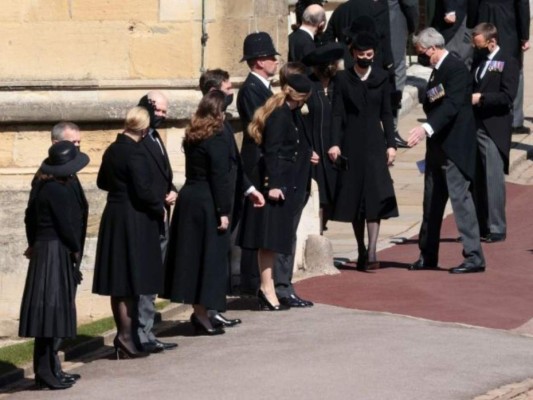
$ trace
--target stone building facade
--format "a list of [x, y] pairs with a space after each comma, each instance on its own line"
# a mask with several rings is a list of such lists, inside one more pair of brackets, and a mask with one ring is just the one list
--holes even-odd
[[[202, 69], [219, 67], [228, 70], [237, 87], [247, 73], [246, 64], [239, 63], [242, 53], [242, 41], [248, 33], [258, 30], [269, 32], [281, 54], [287, 54], [289, 3], [284, 0], [3, 0], [0, 9], [0, 217], [0, 314], [0, 336], [16, 335], [18, 325], [18, 314], [28, 261], [22, 256], [26, 243], [23, 219], [32, 176], [46, 155], [50, 144], [50, 129], [59, 120], [70, 120], [80, 125], [82, 132], [82, 149], [89, 154], [92, 163], [79, 174], [90, 203], [89, 233], [82, 268], [85, 277], [77, 296], [79, 323], [110, 314], [109, 299], [91, 294], [92, 276], [97, 231], [106, 195], [96, 188], [95, 182], [103, 151], [119, 132], [127, 109], [136, 104], [139, 98], [149, 90], [160, 89], [170, 98], [169, 120], [162, 131], [175, 173], [175, 183], [179, 187], [184, 181], [184, 159], [181, 149], [183, 130], [200, 97], [197, 84]], [[201, 42], [203, 32], [207, 33], [208, 39], [204, 48]], [[307, 229], [317, 229], [318, 223], [306, 223]], [[231, 109], [232, 114], [237, 117], [236, 109]]]

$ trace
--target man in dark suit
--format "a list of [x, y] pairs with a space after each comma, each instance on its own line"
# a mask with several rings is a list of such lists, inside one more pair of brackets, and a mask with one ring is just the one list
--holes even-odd
[[[81, 236], [78, 240], [80, 244], [80, 252], [79, 257], [75, 261], [75, 265], [79, 271], [81, 259], [82, 259], [86, 235], [89, 208], [83, 188], [77, 176], [78, 175], [74, 175], [73, 179], [68, 181], [68, 187], [74, 194], [78, 202], [77, 206], [80, 212], [75, 212], [74, 215], [80, 215], [79, 226], [75, 227], [75, 232], [81, 232]], [[54, 144], [63, 141], [71, 141], [79, 150], [81, 143], [81, 135], [79, 127], [72, 122], [62, 121], [53, 126], [51, 133], [51, 142]], [[57, 378], [63, 383], [73, 383], [80, 378], [80, 374], [70, 374], [62, 371], [58, 353], [62, 343], [62, 339], [55, 337], [53, 345], [53, 352], [54, 362], [53, 371]], [[30, 194], [29, 203], [27, 209], [31, 209], [30, 204], [36, 197], [37, 193], [37, 176], [41, 173], [39, 169], [31, 183], [32, 188]], [[23, 254], [28, 258], [31, 258], [32, 248], [28, 247]], [[80, 271], [77, 279], [81, 279], [82, 276]]]
[[475, 184], [476, 192], [476, 203], [481, 232], [481, 236], [488, 242], [496, 242], [505, 240], [506, 234], [505, 199], [505, 175], [509, 170], [509, 159], [511, 144], [512, 114], [512, 107], [518, 86], [519, 66], [515, 59], [506, 55], [504, 51], [498, 45], [498, 32], [495, 26], [489, 23], [481, 23], [473, 29], [473, 41], [477, 55], [472, 71], [473, 77], [473, 88], [472, 101], [476, 121], [478, 148], [482, 166], [478, 173]]
[[464, 61], [467, 67], [471, 67], [473, 51], [471, 43], [471, 32], [466, 26], [466, 20], [467, 0], [444, 0], [436, 2], [436, 7], [431, 26], [435, 28], [444, 37], [446, 45], [446, 49], [452, 54]]
[[[226, 115], [223, 133], [229, 148], [230, 162], [229, 180], [231, 185], [231, 192], [235, 194], [230, 215], [230, 230], [234, 231], [238, 223], [242, 209], [243, 198], [246, 196], [250, 199], [252, 203], [258, 207], [262, 207], [265, 202], [263, 195], [256, 189], [243, 171], [243, 167], [242, 162], [234, 136], [234, 130]], [[226, 98], [225, 105], [226, 109], [230, 106], [233, 100], [233, 89], [228, 72], [221, 69], [208, 70], [201, 75], [199, 83], [200, 90], [204, 95], [210, 91], [215, 90], [220, 90], [225, 94]], [[229, 319], [216, 310], [208, 310], [208, 314], [211, 321], [214, 326], [219, 325], [226, 327], [231, 327], [241, 323], [241, 319]], [[228, 248], [228, 265], [230, 281], [231, 283], [231, 250]], [[231, 284], [229, 288], [231, 291]]]
[[[260, 158], [260, 149], [249, 134], [247, 129], [256, 110], [263, 105], [272, 94], [270, 81], [276, 74], [278, 66], [277, 52], [270, 36], [264, 32], [256, 32], [248, 35], [244, 40], [242, 61], [246, 61], [250, 71], [238, 93], [237, 100], [237, 109], [242, 123], [243, 139], [241, 150], [241, 155], [244, 174], [252, 179], [257, 172], [255, 168]], [[255, 294], [259, 286], [259, 270], [256, 251], [243, 249], [241, 256], [241, 280], [240, 285], [242, 293]]]
[[[407, 69], [406, 64], [406, 51], [408, 36], [416, 31], [418, 26], [419, 12], [418, 0], [388, 0], [391, 36], [390, 34], [393, 63], [395, 90], [391, 95], [391, 101], [393, 116], [395, 135], [396, 138], [401, 138], [398, 131], [398, 114], [401, 107], [402, 96], [407, 77], [406, 73]], [[396, 140], [398, 147], [407, 147], [405, 141], [401, 140]]]
[[[153, 178], [153, 189], [165, 203], [166, 213], [164, 228], [160, 235], [160, 241], [163, 263], [165, 259], [168, 240], [168, 233], [170, 209], [177, 199], [177, 190], [172, 181], [173, 175], [167, 151], [157, 129], [166, 118], [168, 106], [168, 101], [164, 94], [158, 91], [151, 91], [141, 98], [138, 105], [146, 108], [150, 116], [150, 131], [140, 143], [147, 156]], [[156, 294], [139, 296], [138, 307], [138, 339], [143, 350], [154, 353], [177, 347], [177, 343], [165, 343], [158, 340], [152, 332], [156, 310], [155, 305]]]
[[468, 0], [467, 17], [467, 27], [473, 27], [482, 22], [488, 22], [493, 24], [498, 30], [499, 43], [503, 51], [514, 58], [519, 63], [520, 69], [518, 90], [513, 105], [513, 133], [530, 133], [530, 128], [524, 126], [524, 119], [523, 104], [524, 98], [523, 53], [529, 49], [530, 5], [529, 0]]
[[301, 61], [304, 56], [316, 49], [315, 40], [316, 35], [322, 31], [326, 24], [326, 15], [322, 6], [318, 4], [312, 4], [306, 8], [302, 16], [302, 23], [298, 29], [289, 34], [289, 38], [288, 47], [289, 47], [288, 58], [288, 62]]
[[446, 50], [444, 38], [433, 28], [427, 28], [414, 37], [413, 41], [421, 64], [435, 68], [428, 82], [426, 97], [423, 105], [427, 118], [427, 122], [411, 130], [408, 145], [413, 146], [428, 137], [426, 146], [424, 188], [423, 217], [419, 237], [420, 258], [410, 266], [410, 270], [437, 269], [439, 251], [440, 231], [445, 208], [448, 198], [451, 202], [456, 223], [462, 239], [464, 261], [458, 266], [448, 271], [455, 274], [481, 272], [485, 271], [485, 262], [481, 246], [479, 228], [473, 198], [469, 190], [471, 183], [475, 177], [476, 157], [476, 148], [475, 123], [471, 103], [471, 77], [464, 63]]

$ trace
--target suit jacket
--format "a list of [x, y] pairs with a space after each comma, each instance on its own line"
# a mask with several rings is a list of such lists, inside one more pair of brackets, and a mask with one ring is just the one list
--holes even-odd
[[291, 33], [288, 37], [288, 45], [289, 49], [288, 56], [288, 61], [290, 62], [301, 61], [303, 57], [315, 49], [316, 45], [312, 37], [305, 31], [301, 29], [297, 29]]
[[505, 55], [501, 48], [489, 63], [484, 74], [479, 82], [476, 81], [476, 76], [481, 60], [476, 60], [472, 68], [473, 84], [474, 87], [473, 92], [482, 94], [482, 98], [479, 104], [474, 107], [474, 113], [477, 123], [487, 132], [498, 148], [503, 158], [505, 172], [508, 173], [509, 161], [509, 155], [511, 146], [512, 124], [512, 116], [513, 102], [517, 92], [518, 87], [519, 67], [518, 63], [514, 58]]
[[423, 104], [424, 110], [427, 115], [427, 122], [435, 132], [427, 141], [427, 156], [430, 160], [433, 153], [439, 149], [443, 151], [446, 157], [453, 161], [466, 177], [473, 181], [475, 175], [477, 147], [474, 117], [471, 102], [472, 86], [470, 74], [463, 62], [449, 53], [442, 62], [439, 68], [434, 70], [427, 85], [426, 97]]
[[[391, 36], [388, 3], [387, 0], [350, 0], [339, 5], [334, 11], [331, 16], [326, 29], [322, 37], [324, 41], [337, 41], [346, 45], [346, 37], [343, 32], [344, 28], [349, 28], [354, 20], [360, 16], [369, 16], [374, 19], [377, 31], [379, 42], [375, 57], [375, 63], [382, 68], [387, 70], [393, 65], [393, 61], [391, 43]], [[353, 60], [346, 46], [345, 59], [345, 66], [353, 66]]]
[[[153, 179], [153, 190], [162, 201], [170, 191], [178, 191], [172, 182], [173, 174], [168, 155], [164, 144], [157, 130], [155, 130], [151, 133], [160, 140], [161, 148], [159, 145], [149, 134], [140, 142], [141, 146], [140, 146], [146, 155]], [[166, 206], [167, 210], [170, 207]]]
[[248, 134], [248, 124], [253, 120], [253, 115], [258, 108], [265, 104], [266, 100], [273, 94], [271, 90], [266, 87], [260, 79], [250, 72], [238, 93], [237, 100], [237, 108], [242, 123], [243, 133], [243, 141], [241, 150], [241, 154], [244, 173], [251, 179], [260, 157], [261, 153], [258, 146]]
[[[452, 39], [459, 29], [466, 15], [466, 11], [467, 7], [466, 0], [444, 0], [436, 2], [435, 11], [431, 25], [433, 27], [441, 33], [447, 43]], [[452, 24], [445, 22], [444, 18], [446, 14], [453, 11], [456, 13], [456, 21]]]
[[467, 27], [472, 28], [479, 23], [484, 22], [489, 22], [495, 25], [498, 30], [498, 34], [499, 38], [498, 42], [501, 48], [510, 55], [521, 61], [522, 57], [521, 45], [521, 41], [529, 40], [530, 12], [529, 0], [468, 0], [467, 19]]

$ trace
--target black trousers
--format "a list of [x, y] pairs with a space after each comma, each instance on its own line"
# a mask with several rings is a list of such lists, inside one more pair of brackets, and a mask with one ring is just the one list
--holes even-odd
[[61, 370], [59, 359], [54, 356], [54, 342], [57, 338], [50, 338], [36, 337], [34, 345], [33, 368], [36, 376], [42, 377], [45, 379], [49, 379], [53, 378], [55, 369]]

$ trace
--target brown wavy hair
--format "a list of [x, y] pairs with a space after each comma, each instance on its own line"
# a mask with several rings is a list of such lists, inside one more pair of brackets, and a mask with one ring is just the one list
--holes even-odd
[[298, 92], [287, 84], [282, 87], [282, 91], [270, 97], [264, 105], [255, 111], [252, 122], [248, 125], [248, 132], [257, 145], [261, 144], [266, 121], [273, 112], [276, 109], [282, 106], [287, 100], [291, 100], [299, 102], [302, 101], [306, 101], [309, 97], [311, 93], [302, 93]]
[[204, 140], [210, 137], [222, 128], [224, 115], [223, 114], [223, 109], [225, 94], [218, 90], [214, 90], [207, 93], [201, 100], [196, 111], [193, 115], [189, 124], [186, 129], [185, 133], [184, 142], [196, 142]]

